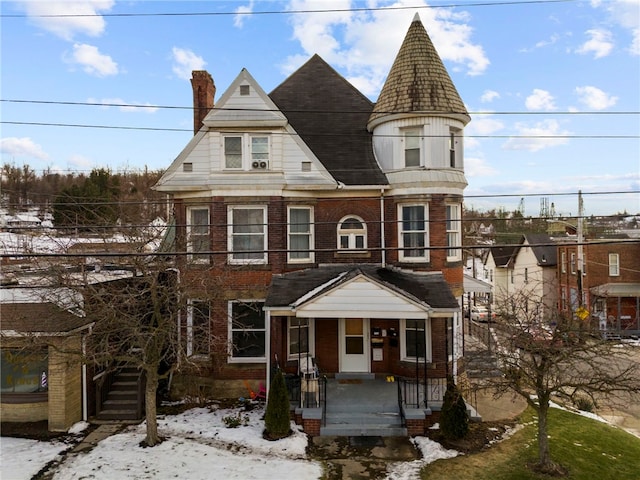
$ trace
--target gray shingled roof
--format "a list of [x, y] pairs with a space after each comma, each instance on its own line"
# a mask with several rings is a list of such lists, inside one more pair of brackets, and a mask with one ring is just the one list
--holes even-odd
[[496, 266], [501, 267], [507, 267], [511, 259], [516, 251], [517, 251], [518, 247], [513, 245], [497, 245], [491, 247], [490, 250], [495, 262]]
[[456, 114], [463, 117], [466, 123], [470, 118], [463, 102], [431, 40], [417, 14], [416, 14], [393, 64], [390, 72], [381, 91], [369, 121], [370, 123], [387, 115], [415, 112], [437, 113], [444, 114]]
[[363, 95], [320, 57], [315, 55], [268, 95], [287, 118], [291, 125], [335, 179], [347, 185], [385, 185], [389, 183], [375, 159], [372, 148], [372, 137], [365, 127], [373, 106], [372, 102]]
[[305, 295], [313, 291], [316, 295], [356, 276], [362, 274], [375, 281], [384, 284], [405, 295], [425, 303], [434, 308], [457, 309], [459, 305], [449, 286], [441, 273], [420, 274], [372, 265], [338, 265], [326, 266], [293, 272], [273, 277], [265, 303], [266, 307], [285, 307], [291, 305]]
[[528, 234], [524, 235], [523, 240], [524, 242], [524, 237], [535, 255], [539, 266], [557, 266], [557, 246], [548, 234]]
[[4, 303], [0, 306], [2, 317], [2, 332], [15, 332], [26, 335], [35, 333], [48, 334], [67, 334], [86, 326], [92, 322], [83, 317], [79, 317], [51, 303]]

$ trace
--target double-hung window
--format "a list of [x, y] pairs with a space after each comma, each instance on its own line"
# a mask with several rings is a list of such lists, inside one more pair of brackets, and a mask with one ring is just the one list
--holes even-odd
[[267, 263], [267, 233], [266, 216], [267, 210], [266, 206], [229, 206], [228, 211], [228, 245], [229, 255], [228, 260], [230, 264]]
[[446, 204], [446, 223], [447, 253], [447, 261], [458, 261], [462, 259], [461, 240], [461, 208], [460, 204]]
[[408, 319], [400, 321], [401, 333], [401, 354], [402, 360], [407, 361], [430, 361], [431, 353], [430, 336], [428, 320], [422, 319]]
[[236, 170], [263, 170], [268, 169], [270, 152], [269, 137], [266, 135], [244, 134], [237, 134], [223, 136], [224, 164], [225, 169]]
[[210, 219], [208, 207], [189, 207], [187, 210], [187, 224], [186, 228], [187, 238], [187, 250], [190, 254], [189, 257], [190, 261], [197, 263], [206, 263], [208, 260], [208, 256], [199, 252], [208, 252], [210, 249]]
[[399, 253], [399, 258], [401, 261], [424, 262], [429, 260], [428, 241], [428, 212], [426, 203], [417, 205], [399, 205], [399, 244], [400, 248]]
[[570, 256], [570, 270], [571, 274], [576, 274], [576, 255], [575, 253], [571, 253]]
[[233, 362], [244, 362], [265, 361], [266, 329], [265, 314], [263, 310], [264, 302], [252, 301], [234, 301], [229, 303], [229, 326], [230, 360]]
[[314, 355], [313, 319], [289, 317], [288, 322], [288, 355], [289, 359], [297, 359], [299, 356]]
[[210, 308], [208, 303], [200, 300], [190, 299], [187, 305], [187, 356], [207, 356], [210, 352]]
[[365, 249], [367, 245], [366, 230], [366, 224], [361, 218], [354, 216], [349, 216], [344, 218], [339, 222], [337, 234], [338, 238], [338, 250], [360, 250]]
[[609, 276], [619, 276], [620, 274], [620, 265], [619, 254], [615, 253], [611, 253], [608, 255], [609, 263]]
[[404, 151], [404, 167], [416, 167], [421, 165], [421, 130], [416, 128], [417, 129], [408, 129], [403, 131]]
[[297, 207], [289, 207], [288, 212], [288, 261], [293, 263], [298, 262], [312, 262], [314, 258], [313, 249], [314, 244], [313, 231], [313, 209], [309, 207], [295, 206]]
[[561, 273], [566, 273], [566, 266], [567, 262], [566, 251], [562, 251], [561, 254]]

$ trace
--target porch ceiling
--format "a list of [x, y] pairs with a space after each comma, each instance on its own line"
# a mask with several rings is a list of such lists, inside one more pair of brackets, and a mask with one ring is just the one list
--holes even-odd
[[640, 283], [607, 283], [591, 288], [590, 290], [592, 294], [602, 297], [640, 297]]

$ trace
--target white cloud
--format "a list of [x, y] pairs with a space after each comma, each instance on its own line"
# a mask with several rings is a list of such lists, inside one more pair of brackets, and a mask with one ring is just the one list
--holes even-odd
[[560, 137], [570, 135], [570, 132], [561, 129], [558, 121], [551, 119], [546, 119], [531, 126], [525, 123], [515, 123], [516, 135], [508, 140], [502, 147], [504, 150], [522, 150], [534, 152], [547, 148], [563, 145], [568, 143], [568, 138], [557, 138]]
[[576, 50], [580, 54], [593, 54], [596, 59], [604, 57], [610, 54], [613, 49], [614, 45], [611, 32], [604, 29], [597, 28], [586, 31], [586, 35], [590, 37], [583, 45]]
[[173, 61], [174, 63], [172, 69], [175, 74], [181, 79], [190, 80], [193, 70], [202, 70], [207, 63], [203, 58], [195, 54], [193, 51], [177, 47], [173, 47], [172, 52]]
[[604, 1], [594, 0], [591, 5], [595, 8], [602, 8], [607, 12], [608, 20], [626, 30], [628, 30], [631, 36], [631, 41], [627, 50], [633, 55], [640, 55], [640, 0], [612, 0]]
[[580, 103], [593, 110], [603, 110], [613, 106], [617, 103], [618, 97], [612, 96], [596, 87], [590, 86], [585, 86], [581, 87], [576, 87], [575, 91], [579, 98], [578, 99]]
[[474, 114], [471, 122], [465, 129], [465, 149], [470, 151], [480, 147], [480, 139], [474, 137], [476, 136], [488, 136], [500, 131], [504, 128], [503, 122], [492, 117], [491, 114]]
[[79, 64], [86, 73], [100, 77], [119, 74], [118, 64], [114, 62], [110, 56], [100, 53], [97, 47], [86, 44], [79, 44], [77, 43], [73, 45], [73, 51], [71, 55], [65, 55], [65, 61], [71, 64]]
[[465, 175], [468, 177], [483, 177], [498, 175], [498, 171], [487, 163], [485, 159], [477, 157], [470, 157], [466, 156], [465, 159]]
[[250, 18], [248, 14], [252, 13], [255, 1], [251, 0], [248, 5], [240, 6], [235, 9], [236, 14], [234, 17], [234, 26], [238, 28], [242, 28], [246, 19]]
[[86, 102], [94, 104], [102, 104], [105, 109], [111, 108], [113, 106], [117, 106], [121, 112], [130, 112], [155, 113], [159, 108], [147, 102], [144, 104], [141, 102], [127, 102], [120, 98], [104, 98], [100, 100], [89, 98]]
[[482, 95], [480, 99], [481, 103], [489, 103], [496, 99], [500, 98], [500, 94], [498, 92], [491, 90], [485, 90]]
[[[101, 35], [104, 31], [106, 23], [99, 12], [110, 10], [116, 4], [114, 0], [55, 1], [43, 1], [19, 0], [31, 23], [65, 40], [72, 41], [76, 35], [81, 34], [96, 37]], [[53, 17], [42, 15], [75, 15]]]
[[[289, 56], [282, 68], [287, 75], [300, 66], [302, 60], [317, 53], [330, 64], [345, 68], [345, 77], [366, 95], [373, 96], [378, 93], [415, 14], [413, 9], [392, 10], [386, 9], [362, 12], [346, 11], [354, 6], [351, 0], [337, 0], [331, 3], [317, 0], [291, 0], [289, 10], [334, 10], [330, 12], [315, 13], [311, 15], [297, 14], [291, 17], [294, 39], [300, 43], [305, 55]], [[466, 13], [454, 12], [449, 9], [420, 9], [420, 17], [443, 61], [454, 64], [451, 68], [455, 70], [465, 70], [468, 75], [478, 75], [483, 73], [490, 63], [482, 47], [472, 42], [472, 30], [468, 24], [469, 17]], [[392, 4], [371, 0], [366, 6], [376, 7], [425, 6], [425, 1], [399, 0]]]
[[86, 157], [82, 155], [78, 154], [73, 154], [69, 160], [69, 164], [75, 167], [79, 167], [82, 169], [87, 169], [93, 166], [93, 161]]
[[540, 89], [534, 89], [532, 94], [527, 97], [525, 101], [525, 105], [528, 110], [539, 111], [552, 111], [557, 109], [554, 102], [554, 98], [548, 91]]
[[12, 157], [28, 157], [43, 160], [48, 160], [49, 156], [42, 148], [41, 146], [37, 144], [31, 139], [27, 137], [20, 138], [12, 137], [8, 137], [6, 138], [0, 139], [0, 152]]

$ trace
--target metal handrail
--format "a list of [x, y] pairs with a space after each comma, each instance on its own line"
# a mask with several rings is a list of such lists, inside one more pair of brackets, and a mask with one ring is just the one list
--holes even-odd
[[320, 399], [322, 406], [322, 426], [326, 426], [326, 420], [327, 414], [326, 416], [327, 406], [327, 388], [328, 380], [326, 374], [321, 377], [322, 381], [322, 386], [320, 394]]
[[396, 381], [397, 386], [398, 402], [399, 409], [401, 421], [401, 425], [402, 427], [406, 427], [406, 417], [405, 413], [404, 404], [403, 394], [401, 386], [402, 381]]

